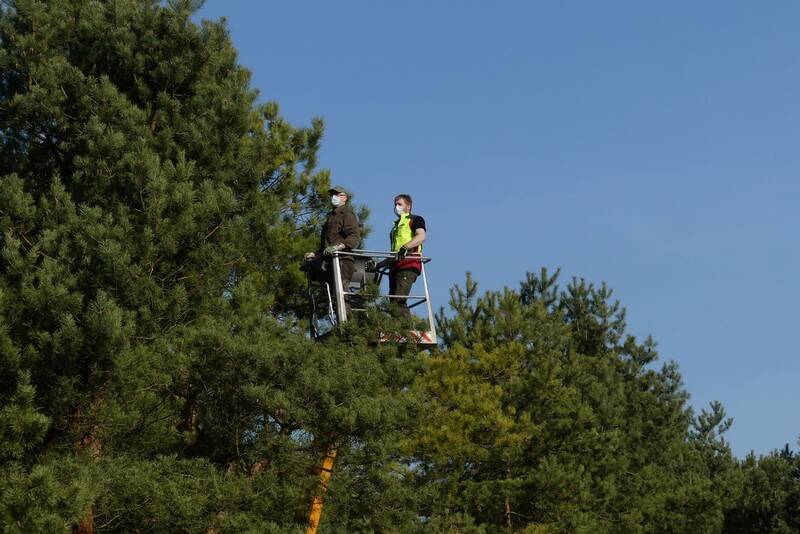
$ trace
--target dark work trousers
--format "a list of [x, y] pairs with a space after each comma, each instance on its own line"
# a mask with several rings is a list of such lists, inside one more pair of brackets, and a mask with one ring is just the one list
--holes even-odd
[[[401, 295], [406, 296], [410, 294], [411, 288], [419, 275], [416, 271], [408, 270], [400, 270], [390, 272], [389, 283], [390, 287], [389, 291], [391, 295]], [[398, 313], [404, 317], [410, 317], [411, 313], [408, 307], [406, 299], [391, 299], [394, 306]]]

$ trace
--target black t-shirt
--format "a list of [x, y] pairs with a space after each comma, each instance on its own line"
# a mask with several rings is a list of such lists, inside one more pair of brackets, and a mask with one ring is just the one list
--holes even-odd
[[417, 229], [421, 229], [426, 230], [425, 219], [421, 216], [412, 214], [410, 217], [410, 228], [412, 232], [412, 235], [415, 235]]

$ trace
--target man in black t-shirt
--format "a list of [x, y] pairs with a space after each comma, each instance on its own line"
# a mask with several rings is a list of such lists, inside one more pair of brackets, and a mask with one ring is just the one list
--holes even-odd
[[[420, 216], [411, 214], [412, 200], [408, 194], [398, 194], [394, 200], [394, 208], [397, 218], [390, 232], [390, 243], [392, 252], [396, 252], [396, 260], [389, 271], [390, 295], [406, 296], [410, 294], [411, 287], [421, 272], [421, 260], [422, 244], [426, 238], [426, 228], [424, 219]], [[410, 311], [407, 304], [407, 298], [391, 299], [403, 316], [410, 316]]]

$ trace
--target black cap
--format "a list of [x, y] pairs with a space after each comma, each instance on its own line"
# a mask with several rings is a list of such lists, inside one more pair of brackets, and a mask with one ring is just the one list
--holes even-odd
[[327, 191], [332, 194], [334, 193], [339, 194], [343, 193], [347, 195], [349, 198], [350, 194], [349, 191], [343, 187], [341, 186], [333, 186]]

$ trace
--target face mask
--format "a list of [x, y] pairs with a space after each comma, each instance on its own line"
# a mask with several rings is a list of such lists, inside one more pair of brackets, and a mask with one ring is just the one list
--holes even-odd
[[400, 206], [399, 205], [395, 205], [395, 212], [397, 216], [402, 216], [404, 213], [405, 215], [405, 210]]
[[337, 195], [333, 195], [331, 198], [331, 204], [335, 207], [336, 207], [340, 206], [342, 202], [340, 197]]

